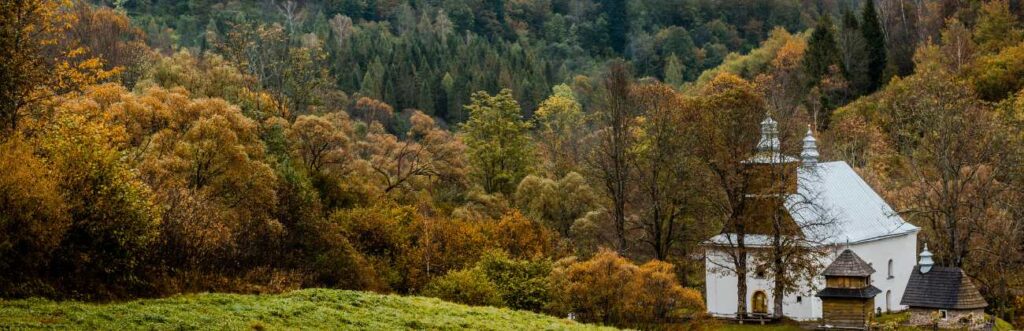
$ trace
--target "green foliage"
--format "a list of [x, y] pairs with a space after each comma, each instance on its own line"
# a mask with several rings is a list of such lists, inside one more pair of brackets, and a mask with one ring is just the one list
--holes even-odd
[[874, 1], [866, 1], [861, 16], [861, 31], [866, 44], [866, 51], [868, 55], [868, 83], [865, 92], [871, 92], [877, 90], [883, 83], [883, 73], [887, 65], [886, 40], [875, 8]]
[[663, 76], [666, 83], [676, 87], [680, 86], [684, 82], [683, 77], [684, 69], [678, 58], [675, 54], [671, 54], [665, 61], [665, 67]]
[[506, 254], [500, 251], [492, 251], [484, 254], [476, 266], [496, 287], [505, 305], [510, 308], [521, 310], [539, 311], [547, 305], [550, 300], [547, 278], [551, 271], [551, 263], [543, 260], [536, 261], [518, 260], [513, 260]]
[[484, 252], [478, 262], [471, 268], [460, 270], [454, 270], [443, 276], [436, 278], [428, 284], [422, 294], [451, 301], [474, 305], [488, 305], [523, 310], [540, 311], [546, 307], [551, 300], [547, 278], [551, 271], [551, 263], [544, 260], [533, 261], [512, 259], [508, 254], [500, 250]]
[[689, 94], [695, 93], [710, 82], [720, 74], [728, 73], [749, 79], [753, 79], [757, 75], [768, 71], [772, 62], [777, 56], [780, 50], [790, 41], [807, 39], [806, 33], [792, 34], [781, 28], [776, 28], [771, 31], [768, 38], [756, 48], [745, 54], [730, 53], [720, 65], [702, 72], [696, 81], [686, 87], [685, 91]]
[[985, 1], [981, 6], [979, 13], [978, 21], [974, 29], [974, 40], [978, 45], [980, 51], [986, 53], [994, 53], [1005, 47], [1014, 45], [1024, 40], [1024, 32], [1019, 25], [1017, 16], [1010, 9], [1009, 1], [1003, 0]]
[[538, 125], [538, 130], [540, 153], [548, 171], [556, 176], [562, 176], [578, 167], [581, 161], [581, 145], [578, 138], [584, 128], [585, 116], [581, 106], [569, 85], [561, 84], [552, 88], [553, 93], [549, 98], [543, 101], [534, 115]]
[[380, 277], [381, 287], [370, 287], [379, 291], [397, 290], [405, 292], [411, 287], [408, 269], [411, 262], [411, 252], [415, 243], [412, 237], [413, 233], [412, 229], [416, 216], [413, 210], [407, 207], [392, 206], [384, 204], [379, 206], [337, 211], [330, 216], [330, 221], [341, 228], [341, 232], [348, 241], [352, 243], [353, 247], [364, 255], [372, 272]]
[[826, 75], [830, 73], [830, 67], [835, 66], [841, 68], [842, 64], [839, 54], [839, 50], [834, 35], [834, 28], [829, 15], [822, 15], [819, 19], [814, 31], [809, 37], [807, 50], [804, 59], [804, 68], [806, 76], [811, 85], [818, 84]]
[[11, 301], [0, 301], [0, 327], [20, 329], [27, 328], [53, 328], [83, 330], [117, 330], [143, 328], [162, 329], [192, 328], [197, 329], [272, 329], [291, 328], [314, 329], [364, 329], [369, 330], [418, 328], [429, 329], [486, 329], [509, 330], [534, 329], [607, 329], [534, 313], [489, 307], [468, 307], [431, 298], [409, 297], [323, 289], [310, 289], [276, 295], [196, 294], [121, 303], [95, 304], [72, 302], [55, 302], [36, 299]]
[[975, 62], [974, 66], [968, 69], [968, 74], [973, 82], [974, 88], [983, 99], [991, 101], [1003, 100], [1024, 87], [1024, 43], [1002, 49], [996, 54], [982, 56]]
[[531, 175], [524, 178], [520, 183], [515, 194], [515, 201], [519, 208], [528, 216], [539, 221], [557, 231], [563, 236], [568, 237], [570, 233], [570, 229], [576, 221], [587, 213], [598, 208], [597, 195], [583, 176], [575, 172], [571, 172], [564, 177], [556, 181]]
[[518, 103], [513, 98], [510, 90], [506, 89], [493, 96], [481, 91], [474, 94], [472, 104], [465, 106], [471, 117], [462, 126], [469, 161], [472, 167], [471, 175], [484, 190], [489, 193], [499, 192], [508, 195], [514, 191], [515, 187], [529, 172], [533, 167], [536, 159], [532, 140], [529, 134], [531, 124], [523, 120]]
[[454, 271], [433, 279], [420, 294], [429, 297], [434, 297], [453, 302], [476, 306], [486, 306], [503, 307], [504, 303], [501, 294], [497, 288], [479, 268]]

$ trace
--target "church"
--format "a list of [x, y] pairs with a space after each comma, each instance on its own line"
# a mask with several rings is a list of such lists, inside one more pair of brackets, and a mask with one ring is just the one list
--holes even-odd
[[[774, 195], [758, 192], [756, 186], [751, 185], [746, 196], [756, 199], [760, 197], [777, 195], [778, 208], [796, 225], [797, 232], [823, 254], [817, 255], [821, 266], [827, 266], [848, 248], [871, 267], [870, 284], [881, 292], [873, 298], [874, 310], [884, 312], [904, 310], [908, 308], [900, 304], [911, 272], [915, 268], [918, 228], [908, 223], [844, 161], [819, 162], [816, 141], [811, 130], [807, 131], [799, 158], [781, 154], [777, 123], [769, 116], [761, 124], [761, 137], [754, 156], [742, 163], [744, 167], [756, 170], [760, 168], [782, 169], [793, 174], [793, 190]], [[722, 318], [735, 318], [737, 311], [737, 275], [728, 268], [732, 260], [726, 252], [736, 250], [736, 235], [727, 230], [705, 241], [706, 291], [706, 306], [710, 315]], [[823, 318], [823, 302], [815, 294], [825, 287], [825, 277], [820, 274], [801, 285], [799, 290], [785, 295], [783, 299], [783, 315], [792, 319], [805, 321]], [[755, 262], [748, 261], [746, 304], [748, 314], [767, 316], [773, 314], [773, 282], [765, 275], [755, 270]], [[754, 257], [757, 251], [770, 248], [767, 232], [746, 231], [744, 244]], [[824, 218], [829, 219], [827, 229], [803, 225], [815, 223]]]

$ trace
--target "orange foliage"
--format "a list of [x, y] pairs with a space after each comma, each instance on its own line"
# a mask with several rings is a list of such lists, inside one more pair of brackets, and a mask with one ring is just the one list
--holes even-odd
[[577, 261], [573, 258], [558, 261], [550, 277], [554, 298], [549, 310], [561, 316], [572, 311], [580, 321], [627, 326], [648, 326], [675, 321], [681, 318], [704, 313], [703, 299], [697, 290], [681, 287], [678, 283], [671, 264], [654, 260], [639, 267], [612, 251], [603, 249], [588, 261]]

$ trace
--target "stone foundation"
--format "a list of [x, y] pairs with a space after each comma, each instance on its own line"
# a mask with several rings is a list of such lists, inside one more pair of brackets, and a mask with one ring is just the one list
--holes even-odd
[[931, 326], [937, 323], [939, 328], [948, 329], [957, 329], [980, 330], [985, 328], [988, 324], [989, 318], [985, 314], [983, 309], [961, 310], [946, 310], [946, 318], [941, 318], [940, 309], [910, 308], [910, 316], [907, 323], [913, 326]]

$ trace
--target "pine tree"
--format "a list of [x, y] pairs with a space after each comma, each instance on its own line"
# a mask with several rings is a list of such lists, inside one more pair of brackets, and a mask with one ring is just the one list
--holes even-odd
[[819, 19], [817, 25], [808, 42], [808, 46], [804, 60], [804, 69], [810, 84], [815, 85], [825, 76], [829, 73], [829, 67], [834, 65], [842, 67], [842, 63], [833, 31], [833, 25], [828, 15], [822, 15]]
[[385, 68], [379, 57], [376, 57], [364, 74], [362, 81], [360, 93], [366, 96], [379, 100], [383, 100]]
[[869, 93], [876, 90], [882, 85], [883, 75], [887, 62], [885, 39], [873, 0], [868, 0], [865, 4], [861, 17], [862, 31], [866, 44], [866, 48], [869, 58], [868, 69], [869, 79], [869, 83], [865, 92]]

